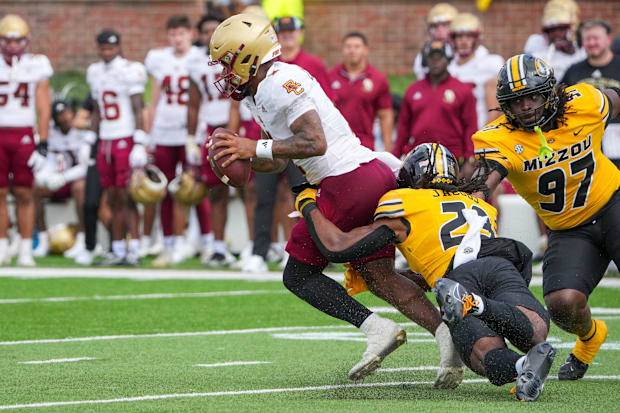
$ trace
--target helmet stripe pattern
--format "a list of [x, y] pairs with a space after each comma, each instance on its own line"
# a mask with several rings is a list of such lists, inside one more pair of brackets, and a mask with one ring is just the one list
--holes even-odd
[[506, 65], [507, 67], [507, 72], [510, 84], [511, 91], [517, 91], [525, 88], [527, 84], [523, 62], [524, 56], [523, 54], [510, 58]]

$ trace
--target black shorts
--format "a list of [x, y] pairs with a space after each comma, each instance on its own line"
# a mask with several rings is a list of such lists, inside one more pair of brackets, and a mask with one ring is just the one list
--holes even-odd
[[461, 283], [469, 291], [493, 300], [503, 302], [512, 306], [520, 306], [536, 312], [540, 317], [548, 323], [549, 317], [543, 306], [530, 291], [521, 275], [512, 263], [503, 258], [492, 256], [480, 258], [462, 265], [448, 273], [445, 277]]
[[543, 261], [543, 292], [545, 296], [554, 291], [565, 289], [572, 289], [577, 290], [589, 296], [602, 278], [611, 260], [620, 266], [620, 191], [617, 191], [603, 208], [592, 218], [586, 223], [572, 229], [557, 231], [550, 230], [548, 245]]

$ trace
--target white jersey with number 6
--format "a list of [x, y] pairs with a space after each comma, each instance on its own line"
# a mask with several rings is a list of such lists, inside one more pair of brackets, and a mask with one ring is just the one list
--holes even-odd
[[91, 64], [87, 71], [87, 81], [91, 89], [92, 98], [98, 103], [100, 114], [99, 137], [104, 140], [112, 140], [132, 136], [135, 130], [135, 121], [131, 103], [131, 96], [143, 93], [147, 78], [146, 70], [141, 63], [129, 61], [123, 57], [118, 56], [107, 64], [102, 61]]
[[14, 66], [7, 64], [4, 58], [0, 58], [0, 127], [34, 127], [36, 118], [35, 101], [35, 88], [39, 82], [52, 76], [53, 71], [47, 56], [38, 54], [23, 54], [16, 62]]
[[268, 135], [275, 140], [283, 140], [291, 137], [293, 133], [290, 128], [297, 119], [308, 111], [314, 110], [318, 113], [327, 143], [326, 154], [303, 159], [293, 159], [293, 162], [302, 170], [310, 184], [319, 184], [325, 177], [341, 175], [356, 169], [360, 164], [366, 163], [376, 158], [376, 153], [361, 145], [360, 141], [354, 134], [345, 119], [326, 95], [317, 81], [306, 71], [298, 66], [276, 61], [269, 69], [264, 80], [260, 82], [255, 96], [244, 99], [254, 118]]

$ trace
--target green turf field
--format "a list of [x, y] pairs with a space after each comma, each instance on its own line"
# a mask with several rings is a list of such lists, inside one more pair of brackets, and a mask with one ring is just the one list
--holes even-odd
[[[469, 372], [465, 382], [455, 391], [434, 390], [431, 385], [439, 360], [434, 339], [418, 326], [407, 324], [409, 342], [385, 360], [381, 370], [359, 384], [348, 381], [346, 374], [365, 349], [365, 340], [359, 331], [316, 311], [284, 290], [280, 282], [213, 280], [181, 280], [139, 281], [124, 279], [71, 278], [41, 279], [0, 278], [0, 410], [31, 404], [23, 410], [49, 412], [115, 411], [130, 412], [163, 411], [243, 411], [321, 412], [344, 411], [469, 411], [482, 412], [535, 410], [540, 411], [618, 411], [620, 380], [620, 313], [617, 289], [599, 288], [592, 296], [593, 313], [606, 320], [610, 332], [607, 342], [588, 372], [589, 379], [568, 383], [549, 380], [539, 401], [525, 405], [508, 394], [511, 385], [497, 388]], [[551, 373], [553, 377], [572, 346], [572, 338], [553, 327], [550, 335], [559, 352]], [[399, 321], [408, 322], [401, 315], [390, 313], [387, 305], [366, 293], [359, 296], [362, 302]], [[540, 297], [540, 287], [534, 287], [535, 293]]]

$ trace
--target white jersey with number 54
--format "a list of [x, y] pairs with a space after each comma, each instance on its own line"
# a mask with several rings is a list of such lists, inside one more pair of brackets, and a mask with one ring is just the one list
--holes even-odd
[[306, 71], [298, 66], [276, 61], [268, 71], [266, 77], [259, 85], [255, 96], [244, 99], [254, 118], [268, 135], [275, 140], [283, 140], [292, 136], [291, 125], [302, 115], [311, 110], [315, 110], [318, 114], [327, 142], [327, 150], [325, 154], [304, 159], [293, 159], [294, 163], [301, 169], [310, 183], [317, 184], [327, 177], [345, 174], [355, 169], [361, 164], [366, 163], [376, 158], [376, 153], [361, 145], [360, 141], [354, 134], [345, 119], [326, 95], [317, 81]]
[[16, 62], [14, 66], [8, 65], [4, 59], [0, 57], [0, 127], [35, 127], [35, 88], [39, 82], [48, 78], [54, 73], [47, 57], [39, 54], [23, 54]]
[[142, 94], [147, 80], [146, 70], [141, 63], [129, 61], [123, 57], [118, 56], [107, 64], [102, 61], [91, 64], [87, 71], [87, 81], [91, 89], [92, 98], [98, 103], [100, 114], [99, 137], [104, 140], [112, 140], [132, 136], [135, 130], [135, 121], [131, 103], [131, 95]]

